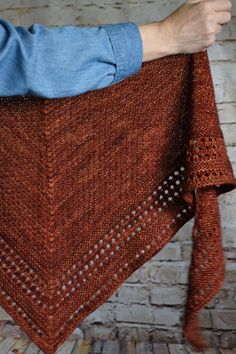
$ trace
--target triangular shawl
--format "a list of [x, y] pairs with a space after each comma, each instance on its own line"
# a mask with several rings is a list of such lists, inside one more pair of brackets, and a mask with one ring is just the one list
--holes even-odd
[[236, 187], [236, 181], [228, 156], [218, 116], [207, 51], [197, 53], [174, 55], [143, 63], [141, 70], [134, 75], [106, 88], [90, 91], [77, 96], [53, 99], [30, 96], [1, 97], [0, 103], [0, 304], [13, 318], [36, 344], [47, 354], [53, 354], [82, 320], [106, 301], [131, 274], [158, 253], [188, 220], [195, 217], [192, 235], [193, 247], [189, 273], [185, 315], [183, 329], [186, 340], [199, 349], [208, 348], [201, 334], [198, 313], [215, 295], [222, 286], [224, 279], [225, 263], [222, 245], [220, 217], [217, 196], [232, 190]]

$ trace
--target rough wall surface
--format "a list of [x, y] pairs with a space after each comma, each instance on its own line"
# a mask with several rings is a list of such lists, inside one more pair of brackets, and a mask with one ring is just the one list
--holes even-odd
[[[181, 330], [188, 269], [191, 253], [191, 234], [193, 219], [179, 231], [165, 248], [131, 276], [117, 291], [110, 299], [88, 317], [79, 325], [87, 338], [113, 339], [118, 338], [134, 338], [141, 341], [150, 340], [172, 342], [181, 342]], [[59, 26], [73, 24], [82, 26], [131, 21], [142, 24], [163, 19], [178, 7], [184, 1], [150, 0], [48, 0], [1, 0], [0, 5], [1, 17], [9, 20], [15, 25], [19, 25], [27, 27], [35, 23], [39, 23], [49, 26]], [[213, 345], [236, 347], [236, 196], [236, 192], [232, 192], [228, 195], [219, 197], [222, 218], [223, 244], [227, 260], [226, 277], [224, 285], [219, 293], [209, 304], [202, 313], [202, 318], [205, 331], [212, 341]], [[217, 37], [217, 42], [208, 50], [213, 78], [218, 110], [229, 156], [236, 175], [236, 1], [232, 0], [233, 8], [231, 21]], [[10, 320], [9, 316], [0, 308], [0, 320]]]

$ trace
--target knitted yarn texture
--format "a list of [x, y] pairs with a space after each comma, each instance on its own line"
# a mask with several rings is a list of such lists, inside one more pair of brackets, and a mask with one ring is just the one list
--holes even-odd
[[29, 96], [0, 97], [0, 304], [33, 341], [47, 354], [53, 354], [84, 318], [108, 300], [130, 275], [159, 252], [185, 223], [194, 217], [192, 236], [192, 255], [189, 269], [183, 328], [185, 339], [197, 349], [204, 350], [209, 346], [201, 331], [199, 313], [218, 292], [224, 282], [225, 262], [221, 236], [221, 223], [217, 196], [236, 189], [236, 182], [226, 148], [218, 117], [207, 51], [193, 54], [178, 54], [143, 63], [141, 70], [134, 75], [112, 86], [71, 97], [52, 99]]

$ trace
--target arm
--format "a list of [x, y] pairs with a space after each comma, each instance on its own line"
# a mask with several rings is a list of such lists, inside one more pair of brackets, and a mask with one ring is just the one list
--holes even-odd
[[231, 20], [231, 11], [232, 5], [230, 0], [188, 0], [168, 16], [161, 21], [142, 25], [139, 26], [143, 43], [143, 61], [147, 61], [163, 57], [169, 55], [185, 53], [195, 53], [206, 49], [214, 43], [216, 39], [216, 35], [221, 31], [223, 25]]
[[84, 92], [112, 85], [139, 71], [143, 62], [159, 58], [168, 55], [182, 53], [191, 53], [203, 50], [214, 43], [216, 34], [221, 30], [221, 26], [231, 20], [231, 2], [227, 0], [189, 0], [162, 21], [138, 26], [132, 22], [102, 25], [93, 27], [66, 26], [57, 28], [48, 28], [39, 24], [34, 24], [28, 29], [18, 26], [14, 27], [11, 23], [4, 19], [0, 20], [0, 96], [26, 95], [27, 94], [50, 98], [77, 95]]
[[66, 26], [49, 28], [40, 24], [34, 24], [27, 29], [20, 26], [13, 26], [8, 20], [0, 19], [0, 96], [29, 95], [51, 98], [71, 96], [80, 94], [90, 90], [99, 89], [114, 84], [139, 71], [142, 64], [142, 40], [138, 26], [132, 22], [100, 25], [93, 27]]

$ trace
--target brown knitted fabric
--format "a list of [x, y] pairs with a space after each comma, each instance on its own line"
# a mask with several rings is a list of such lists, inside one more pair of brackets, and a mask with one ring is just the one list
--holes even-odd
[[195, 217], [192, 237], [193, 245], [183, 330], [186, 340], [198, 349], [204, 350], [208, 346], [201, 334], [198, 313], [216, 294], [224, 281], [224, 253], [222, 247], [220, 218], [217, 195], [236, 189], [236, 182], [226, 149], [218, 118], [207, 51], [194, 54], [179, 54], [144, 63], [140, 72], [112, 86], [71, 97], [51, 99], [30, 96], [1, 97], [0, 104], [0, 303], [35, 343], [47, 354], [53, 354], [82, 320], [106, 301], [131, 274], [160, 251], [186, 222]]

